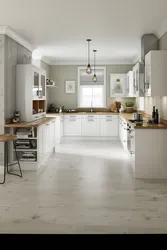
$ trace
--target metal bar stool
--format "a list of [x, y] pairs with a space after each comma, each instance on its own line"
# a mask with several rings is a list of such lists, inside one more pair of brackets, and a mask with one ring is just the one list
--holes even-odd
[[[12, 134], [1, 134], [0, 137], [0, 142], [3, 142], [4, 144], [5, 155], [4, 160], [4, 178], [3, 182], [0, 182], [0, 184], [4, 184], [6, 179], [6, 169], [8, 174], [9, 174], [18, 176], [22, 178], [22, 172], [18, 156], [16, 149], [16, 145], [15, 142], [17, 138], [16, 135]], [[16, 163], [8, 164], [8, 142], [11, 142], [12, 140], [13, 144], [13, 145], [15, 152], [17, 162]], [[20, 175], [18, 174], [13, 173], [9, 172], [9, 168], [7, 167], [14, 165], [16, 165], [17, 163], [19, 167]]]

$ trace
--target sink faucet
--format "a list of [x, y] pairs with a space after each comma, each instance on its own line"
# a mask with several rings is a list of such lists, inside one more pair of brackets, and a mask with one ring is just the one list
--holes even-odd
[[91, 104], [90, 112], [94, 112], [95, 111], [92, 107], [92, 101]]

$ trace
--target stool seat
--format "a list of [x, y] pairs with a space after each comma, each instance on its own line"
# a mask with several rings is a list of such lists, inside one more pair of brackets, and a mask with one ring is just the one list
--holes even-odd
[[0, 134], [0, 142], [2, 142], [15, 141], [17, 138], [17, 136], [13, 134]]

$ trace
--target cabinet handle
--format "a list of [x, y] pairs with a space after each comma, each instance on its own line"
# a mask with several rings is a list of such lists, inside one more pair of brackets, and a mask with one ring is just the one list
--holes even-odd
[[49, 126], [51, 124], [46, 124], [46, 126]]
[[110, 120], [111, 119], [106, 120], [108, 119], [104, 120], [107, 122], [112, 121], [112, 119]]
[[93, 120], [89, 120], [88, 118], [88, 121], [95, 121]]
[[135, 152], [131, 151], [130, 152], [131, 154], [135, 154]]

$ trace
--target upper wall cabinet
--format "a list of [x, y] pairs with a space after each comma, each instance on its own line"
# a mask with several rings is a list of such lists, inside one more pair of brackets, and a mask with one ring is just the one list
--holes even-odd
[[46, 72], [43, 70], [34, 66], [31, 64], [25, 64], [23, 65], [21, 64], [16, 66], [16, 107], [20, 112], [20, 117], [22, 121], [30, 121], [38, 119], [44, 117], [46, 114]]
[[110, 97], [123, 97], [127, 95], [126, 92], [126, 74], [110, 74]]
[[136, 97], [136, 95], [133, 83], [133, 71], [129, 71], [126, 75], [126, 96], [129, 97]]
[[144, 64], [139, 62], [133, 67], [133, 93], [135, 97], [144, 97]]
[[159, 50], [157, 51], [150, 51], [145, 57], [145, 96], [153, 97], [156, 96], [167, 96], [167, 51], [163, 50]]

